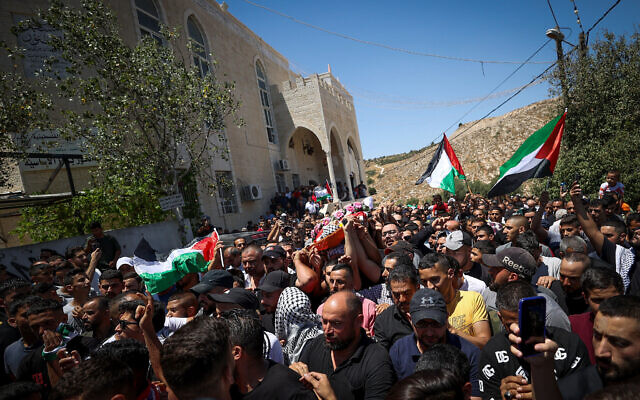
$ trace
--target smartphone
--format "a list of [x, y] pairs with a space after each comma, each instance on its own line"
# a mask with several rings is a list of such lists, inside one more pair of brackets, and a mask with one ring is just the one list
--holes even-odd
[[578, 183], [580, 182], [581, 177], [580, 173], [576, 173], [575, 176], [575, 182]]
[[518, 347], [525, 357], [537, 354], [534, 348], [535, 344], [544, 342], [546, 333], [545, 329], [546, 315], [546, 302], [544, 297], [538, 296], [521, 299], [519, 303], [519, 322], [520, 336], [522, 341]]

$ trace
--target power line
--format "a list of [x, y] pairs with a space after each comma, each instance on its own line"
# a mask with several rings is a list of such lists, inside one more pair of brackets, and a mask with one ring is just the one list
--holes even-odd
[[592, 29], [593, 29], [613, 10], [621, 1], [622, 0], [617, 0], [598, 20], [587, 30], [586, 35], [587, 33], [587, 39]]
[[550, 0], [547, 0], [547, 3], [550, 10], [553, 18], [555, 22], [557, 28], [559, 25], [559, 24], [554, 12], [554, 11], [551, 5]]
[[[456, 61], [469, 62], [484, 64], [522, 64], [522, 61], [489, 60], [485, 60], [451, 56], [441, 55], [416, 51], [392, 46], [381, 43], [361, 39], [341, 33], [333, 31], [299, 20], [296, 18], [281, 12], [253, 2], [249, 0], [241, 0], [250, 5], [260, 8], [269, 12], [290, 20], [294, 22], [316, 30], [342, 38], [348, 40], [367, 45], [383, 48], [388, 50], [412, 55], [450, 60]], [[552, 63], [552, 61], [527, 61], [528, 64], [547, 64]]]

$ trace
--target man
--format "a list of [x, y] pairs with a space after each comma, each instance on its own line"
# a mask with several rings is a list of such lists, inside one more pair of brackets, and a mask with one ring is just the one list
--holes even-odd
[[[275, 246], [269, 247], [263, 252], [262, 259], [266, 272], [268, 273], [272, 271], [287, 271], [285, 265], [285, 259], [287, 255], [284, 249], [280, 246]], [[295, 271], [289, 271], [289, 273], [293, 273]]]
[[413, 297], [410, 303], [410, 314], [412, 333], [399, 340], [391, 347], [390, 355], [398, 380], [403, 379], [413, 373], [417, 362], [422, 354], [434, 344], [449, 344], [461, 350], [468, 357], [471, 367], [470, 377], [473, 389], [471, 394], [478, 399], [481, 395], [478, 384], [478, 367], [479, 349], [466, 340], [448, 332], [447, 312], [445, 300], [440, 293], [431, 289], [420, 289]]
[[91, 253], [98, 248], [101, 249], [102, 254], [98, 262], [100, 268], [105, 268], [115, 269], [115, 265], [121, 253], [121, 248], [117, 240], [113, 236], [104, 234], [101, 224], [98, 222], [94, 222], [89, 225], [92, 235], [89, 237], [85, 246], [85, 251], [87, 254]]
[[135, 272], [129, 272], [123, 275], [123, 279], [124, 291], [144, 292], [144, 285], [142, 280], [140, 276]]
[[600, 230], [601, 232], [608, 240], [617, 245], [625, 246], [627, 237], [627, 229], [625, 223], [618, 219], [610, 218], [601, 225]]
[[53, 267], [47, 263], [43, 261], [37, 261], [31, 265], [29, 269], [29, 273], [31, 280], [34, 284], [41, 283], [54, 283], [54, 274]]
[[339, 387], [349, 388], [356, 400], [367, 399], [383, 399], [386, 395], [394, 382], [394, 374], [390, 358], [385, 349], [369, 338], [361, 327], [363, 322], [362, 305], [360, 300], [354, 293], [347, 291], [341, 291], [330, 296], [325, 303], [322, 316], [322, 322], [323, 334], [309, 341], [303, 350], [299, 362], [292, 364], [291, 368], [302, 376], [310, 372], [318, 372], [328, 375], [334, 388]]
[[247, 245], [247, 243], [245, 238], [238, 238], [234, 240], [234, 246], [240, 250], [241, 252]]
[[499, 246], [496, 250], [497, 253], [511, 246], [511, 243], [514, 242], [518, 235], [523, 232], [527, 230], [527, 219], [522, 216], [517, 215], [513, 216], [506, 221], [503, 228], [503, 232], [506, 238], [507, 242], [503, 245]]
[[43, 356], [43, 351], [50, 354], [62, 343], [63, 339], [62, 335], [56, 331], [59, 325], [67, 322], [67, 317], [64, 313], [60, 304], [52, 300], [47, 300], [41, 299], [31, 304], [27, 313], [28, 323], [33, 333], [39, 337], [42, 344], [29, 354], [25, 356], [17, 370], [16, 378], [19, 380], [31, 380], [42, 386], [44, 392], [48, 393], [51, 389], [47, 364], [48, 362]]
[[[119, 314], [118, 320], [115, 329], [115, 340], [129, 339], [133, 339], [145, 344], [143, 331], [140, 325], [140, 320], [142, 316], [142, 311], [140, 307], [144, 307], [145, 303], [141, 300], [134, 300], [130, 301], [125, 301], [119, 304], [118, 308]], [[160, 329], [156, 329], [157, 332]]]
[[242, 257], [241, 259], [242, 250], [234, 246], [225, 246], [223, 249], [223, 258], [224, 266], [228, 269], [237, 269], [242, 270]]
[[169, 297], [167, 304], [167, 312], [166, 317], [187, 318], [194, 317], [198, 311], [198, 301], [194, 293], [190, 292], [178, 292], [180, 293], [175, 293]]
[[596, 362], [595, 366], [590, 366], [573, 374], [558, 382], [562, 398], [567, 400], [582, 399], [587, 395], [602, 388], [632, 382], [637, 382], [640, 376], [640, 298], [633, 296], [626, 296], [622, 295], [609, 298], [602, 302], [594, 319], [593, 332], [593, 345]]
[[[353, 271], [349, 265], [344, 263], [337, 263], [331, 270], [329, 277], [329, 295], [342, 291], [354, 292], [354, 288]], [[373, 336], [376, 313], [376, 305], [370, 300], [366, 298], [361, 298], [362, 303], [363, 323], [363, 328], [369, 336]], [[324, 303], [317, 308], [317, 314], [322, 315]]]
[[81, 332], [83, 328], [83, 324], [81, 319], [82, 315], [82, 308], [88, 299], [91, 287], [90, 288], [90, 283], [84, 271], [80, 269], [75, 269], [66, 274], [64, 280], [65, 288], [67, 293], [71, 294], [72, 298], [68, 303], [64, 305], [63, 310], [68, 317], [68, 323], [77, 331]]
[[458, 290], [454, 284], [456, 280], [456, 274], [460, 267], [457, 261], [453, 257], [440, 254], [428, 254], [420, 261], [419, 274], [423, 287], [436, 290], [441, 293], [447, 305], [449, 328], [451, 332], [469, 341], [481, 349], [491, 336], [491, 330], [484, 301], [481, 295], [476, 292]]
[[495, 237], [493, 229], [489, 226], [487, 225], [483, 225], [477, 228], [475, 235], [475, 240], [478, 241], [487, 241], [492, 243], [496, 243], [494, 241]]
[[283, 271], [272, 271], [267, 274], [262, 285], [259, 286], [260, 302], [264, 310], [261, 320], [263, 325], [268, 332], [275, 333], [274, 320], [274, 316], [280, 295], [285, 288], [290, 286], [290, 275]]
[[233, 287], [233, 277], [230, 272], [222, 270], [211, 270], [204, 274], [201, 281], [190, 289], [192, 291], [198, 296], [199, 305], [205, 315], [215, 315], [216, 311], [215, 307], [215, 302], [210, 299], [209, 294], [219, 294]]
[[569, 316], [572, 331], [582, 339], [588, 350], [590, 359], [592, 364], [596, 363], [595, 355], [592, 341], [593, 335], [593, 327], [594, 319], [602, 302], [608, 298], [624, 294], [624, 290], [621, 277], [614, 271], [608, 268], [592, 267], [585, 270], [580, 279], [581, 286], [584, 297], [589, 306], [589, 311], [581, 314], [575, 314]]
[[[19, 330], [8, 323], [9, 306], [18, 295], [24, 295], [28, 294], [31, 288], [30, 282], [19, 279], [10, 279], [0, 283], [0, 355], [3, 356], [6, 348], [11, 344], [20, 338], [20, 334]], [[8, 376], [4, 372], [0, 370], [0, 384], [8, 383]]]
[[[489, 267], [489, 271], [493, 278], [493, 282], [489, 289], [485, 292], [483, 297], [489, 310], [497, 310], [496, 301], [498, 290], [509, 282], [523, 280], [529, 284], [537, 266], [537, 262], [530, 253], [521, 248], [513, 247], [504, 250], [497, 254], [486, 254], [482, 256], [483, 263]], [[546, 325], [557, 327], [570, 331], [570, 325], [568, 317], [553, 298], [553, 293], [539, 286], [537, 287], [538, 295], [543, 296], [546, 301]], [[502, 324], [498, 325], [492, 324], [494, 332], [502, 328]]]
[[27, 313], [32, 304], [40, 300], [37, 296], [20, 295], [13, 300], [9, 306], [9, 316], [8, 323], [12, 328], [17, 328], [20, 333], [20, 338], [8, 346], [4, 353], [4, 370], [13, 380], [17, 375], [17, 370], [25, 356], [29, 354], [37, 348], [41, 343], [40, 337], [33, 332], [30, 327], [28, 321]]
[[231, 349], [234, 361], [234, 384], [231, 388], [231, 397], [235, 399], [303, 399], [316, 400], [317, 398], [312, 390], [306, 389], [295, 372], [288, 368], [271, 360], [265, 360], [263, 353], [264, 331], [255, 313], [244, 310], [234, 310], [225, 318], [229, 325]]
[[264, 277], [266, 276], [266, 272], [262, 257], [263, 250], [256, 244], [250, 244], [243, 249], [242, 254], [242, 264], [244, 268], [245, 276], [245, 288], [247, 289], [254, 290], [263, 283]]
[[565, 295], [565, 302], [568, 306], [568, 315], [581, 314], [587, 311], [588, 307], [585, 296], [581, 287], [581, 278], [585, 271], [591, 267], [589, 256], [579, 253], [569, 253], [562, 259], [560, 269], [560, 280], [562, 284], [562, 288]]
[[630, 283], [630, 272], [636, 260], [636, 256], [632, 249], [628, 249], [618, 244], [620, 235], [615, 235], [617, 222], [608, 222], [610, 225], [599, 227], [592, 215], [587, 214], [582, 201], [582, 191], [579, 184], [574, 183], [571, 188], [570, 193], [573, 201], [577, 216], [583, 230], [588, 237], [592, 245], [600, 257], [606, 262], [614, 266], [616, 271], [622, 278], [626, 291]]
[[487, 285], [491, 285], [491, 277], [487, 269], [478, 263], [474, 263], [471, 259], [471, 254], [473, 242], [471, 237], [468, 233], [460, 231], [454, 231], [447, 235], [445, 242], [445, 254], [455, 258], [460, 266], [463, 274], [482, 281]]
[[[507, 389], [514, 399], [517, 392], [524, 396], [530, 396], [532, 391], [530, 369], [526, 358], [519, 358], [510, 351], [510, 342], [507, 335], [511, 332], [511, 324], [518, 324], [519, 299], [536, 296], [535, 290], [527, 281], [514, 281], [506, 284], [498, 290], [496, 302], [499, 316], [504, 328], [504, 332], [494, 335], [480, 352], [479, 366], [480, 390], [484, 398], [502, 399]], [[564, 330], [546, 326], [546, 337], [558, 343], [558, 349], [555, 353], [554, 362], [557, 377], [561, 378], [589, 365], [587, 349], [577, 335]]]
[[101, 275], [99, 279], [99, 288], [102, 295], [107, 297], [111, 299], [118, 295], [122, 292], [124, 288], [123, 277], [119, 271], [115, 270], [105, 270]]
[[129, 257], [121, 257], [117, 259], [116, 264], [116, 270], [120, 271], [123, 276], [129, 273], [134, 272], [135, 272], [134, 263], [133, 259]]
[[[230, 388], [233, 381], [233, 359], [229, 337], [229, 330], [226, 323], [222, 320], [206, 317], [199, 317], [184, 326], [167, 339], [162, 348], [160, 361], [164, 377], [168, 385], [169, 396], [182, 400], [194, 400], [200, 398], [214, 398], [218, 400], [230, 400]], [[194, 343], [206, 343], [206, 346], [194, 346]]]
[[414, 267], [411, 265], [402, 264], [395, 267], [390, 273], [386, 284], [389, 288], [394, 304], [389, 307], [376, 317], [374, 328], [375, 336], [375, 340], [386, 349], [389, 349], [396, 341], [412, 332], [409, 317], [409, 306], [414, 293], [419, 290], [420, 286], [419, 279]]
[[82, 307], [82, 314], [83, 330], [86, 332], [91, 332], [91, 337], [95, 339], [96, 347], [103, 343], [103, 342], [114, 334], [114, 330], [111, 322], [111, 318], [109, 308], [109, 299], [103, 296], [94, 297], [86, 301]]
[[402, 240], [401, 235], [401, 231], [397, 224], [393, 223], [383, 225], [381, 232], [382, 243], [386, 249], [391, 246], [396, 242]]
[[358, 293], [364, 297], [376, 303], [376, 315], [379, 315], [386, 309], [394, 303], [387, 284], [391, 271], [397, 266], [402, 264], [407, 265], [412, 265], [412, 259], [407, 255], [400, 252], [391, 252], [384, 257], [382, 261], [383, 270], [381, 274], [385, 282], [360, 290]]

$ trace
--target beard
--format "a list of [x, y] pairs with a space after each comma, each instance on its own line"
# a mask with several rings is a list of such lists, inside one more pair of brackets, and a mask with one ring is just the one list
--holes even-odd
[[343, 340], [337, 340], [335, 339], [331, 342], [327, 342], [325, 338], [325, 345], [329, 350], [336, 351], [343, 350], [347, 348], [353, 341], [355, 339], [355, 335]]
[[492, 291], [497, 292], [503, 285], [497, 282], [493, 282], [489, 285], [489, 289]]
[[596, 357], [596, 364], [599, 374], [606, 383], [619, 383], [637, 377], [640, 373], [640, 359], [631, 360], [622, 366], [612, 364], [610, 360]]

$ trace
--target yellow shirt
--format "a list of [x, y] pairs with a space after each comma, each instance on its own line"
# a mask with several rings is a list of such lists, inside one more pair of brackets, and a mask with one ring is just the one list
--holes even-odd
[[479, 293], [472, 291], [467, 291], [457, 290], [453, 301], [447, 304], [447, 310], [449, 315], [448, 320], [449, 324], [455, 329], [471, 336], [475, 336], [473, 324], [480, 321], [488, 321], [488, 315], [484, 301], [482, 297]]

